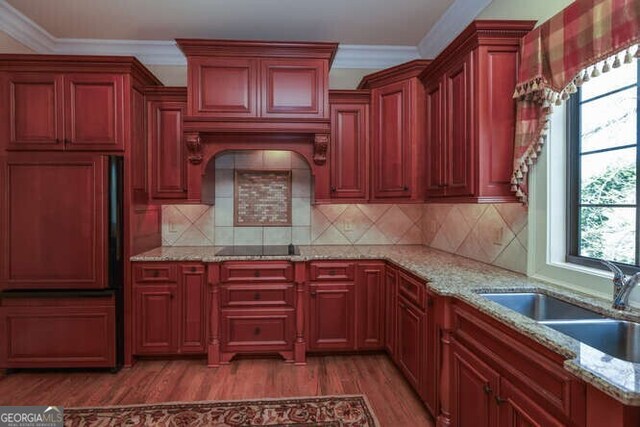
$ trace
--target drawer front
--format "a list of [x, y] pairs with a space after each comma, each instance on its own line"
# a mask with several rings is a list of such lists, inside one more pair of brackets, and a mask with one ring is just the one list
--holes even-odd
[[222, 322], [222, 351], [238, 352], [284, 351], [292, 349], [295, 335], [294, 311], [230, 311], [223, 311]]
[[409, 301], [422, 309], [425, 309], [426, 303], [426, 293], [425, 284], [401, 271], [398, 278], [398, 287], [399, 293], [405, 297]]
[[178, 278], [178, 270], [176, 264], [156, 263], [146, 263], [144, 264], [134, 264], [134, 279], [136, 283], [176, 283]]
[[293, 281], [294, 274], [292, 264], [287, 262], [263, 262], [259, 263], [243, 262], [225, 262], [221, 268], [221, 282], [289, 282]]
[[335, 262], [310, 262], [310, 281], [353, 281], [355, 277], [355, 263]]
[[[492, 322], [484, 320], [485, 316], [457, 304], [454, 308], [454, 340], [461, 343], [492, 365], [498, 367], [500, 374], [527, 391], [533, 400], [559, 416], [575, 417], [585, 410], [577, 407], [581, 405], [579, 397], [584, 391], [580, 383], [564, 370], [562, 357], [536, 343], [531, 342], [525, 337], [519, 337], [517, 332], [506, 333], [507, 327], [492, 326]], [[572, 402], [572, 395], [579, 398]]]
[[263, 284], [259, 285], [245, 284], [234, 284], [232, 285], [223, 285], [221, 288], [221, 301], [223, 307], [231, 308], [252, 307], [276, 307], [280, 306], [287, 307], [293, 307], [295, 299], [295, 292], [293, 284]]

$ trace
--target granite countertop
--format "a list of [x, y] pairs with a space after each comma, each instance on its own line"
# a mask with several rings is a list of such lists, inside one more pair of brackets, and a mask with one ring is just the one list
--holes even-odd
[[537, 291], [558, 297], [569, 302], [574, 302], [611, 317], [640, 321], [640, 310], [635, 309], [625, 312], [613, 310], [610, 302], [532, 279], [520, 274], [462, 257], [421, 246], [300, 246], [300, 256], [215, 256], [220, 247], [159, 247], [133, 257], [131, 261], [189, 261], [218, 262], [230, 260], [281, 260], [304, 261], [322, 259], [381, 259], [390, 261], [427, 281], [427, 286], [436, 294], [455, 297], [512, 327], [527, 336], [565, 357], [565, 369], [626, 405], [640, 406], [640, 363], [633, 363], [614, 358], [522, 315], [486, 299], [477, 293], [485, 291]]

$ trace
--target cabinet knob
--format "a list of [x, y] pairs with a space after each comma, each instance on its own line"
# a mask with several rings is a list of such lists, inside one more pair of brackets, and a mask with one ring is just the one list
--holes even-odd
[[254, 295], [254, 300], [256, 300], [256, 301], [261, 299], [260, 293], [258, 292], [257, 291]]
[[334, 270], [329, 270], [329, 274], [330, 276], [334, 276], [336, 275], [336, 271]]
[[260, 271], [258, 270], [257, 269], [254, 273], [254, 277], [260, 277]]
[[170, 294], [170, 299], [174, 299], [174, 294], [172, 291]]
[[190, 272], [196, 272], [197, 268], [194, 266], [192, 266], [190, 270], [192, 271]]
[[153, 276], [156, 277], [160, 276], [159, 275], [159, 271], [158, 270], [154, 270], [153, 272]]
[[507, 399], [504, 399], [499, 396], [495, 396], [495, 400], [497, 404], [498, 405], [502, 405], [502, 404], [507, 402]]
[[409, 191], [409, 187], [408, 186], [404, 186], [403, 189], [405, 191]]
[[311, 297], [315, 298], [316, 296], [316, 291], [311, 291], [310, 293]]
[[261, 331], [260, 327], [256, 327], [254, 330], [254, 335], [260, 335]]
[[336, 192], [337, 191], [336, 187], [332, 186], [331, 188], [331, 192]]
[[489, 384], [485, 384], [483, 387], [483, 389], [484, 393], [488, 395], [492, 393], [492, 390]]

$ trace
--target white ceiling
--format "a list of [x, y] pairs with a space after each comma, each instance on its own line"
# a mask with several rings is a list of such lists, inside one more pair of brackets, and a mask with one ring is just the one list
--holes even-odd
[[454, 1], [450, 0], [54, 0], [7, 0], [11, 5], [57, 38], [156, 40], [170, 40], [176, 38], [215, 38], [281, 40], [318, 40], [335, 41], [345, 44], [390, 45], [403, 45], [416, 46]]

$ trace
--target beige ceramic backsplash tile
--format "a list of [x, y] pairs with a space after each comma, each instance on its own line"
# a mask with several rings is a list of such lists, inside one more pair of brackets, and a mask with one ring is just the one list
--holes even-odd
[[[305, 161], [294, 154], [283, 152], [256, 151], [252, 152], [224, 154], [216, 159], [216, 183], [215, 206], [201, 205], [163, 205], [162, 237], [164, 246], [182, 246], [283, 244], [318, 245], [392, 245], [421, 244], [519, 272], [526, 273], [527, 251], [527, 210], [519, 204], [478, 205], [474, 204], [339, 204], [311, 206], [312, 193], [311, 174]], [[234, 169], [292, 169], [292, 227], [233, 227], [233, 173]]]

